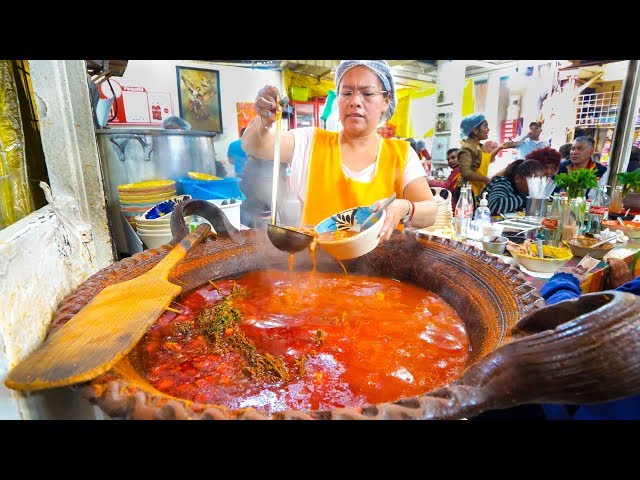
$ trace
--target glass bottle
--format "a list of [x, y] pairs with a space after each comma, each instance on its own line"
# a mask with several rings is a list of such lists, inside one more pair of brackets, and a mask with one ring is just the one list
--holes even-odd
[[467, 181], [465, 185], [467, 189], [467, 197], [469, 208], [469, 214], [470, 218], [473, 218], [473, 216], [475, 208], [475, 201], [471, 184]]
[[582, 227], [582, 232], [589, 232], [591, 228], [591, 216], [590, 212], [592, 203], [592, 199], [587, 199], [586, 202], [586, 207], [583, 228]]
[[569, 200], [568, 208], [564, 210], [563, 218], [562, 241], [568, 241], [578, 236], [581, 228], [584, 222], [584, 198], [576, 197]]
[[552, 202], [547, 212], [545, 217], [542, 221], [543, 233], [547, 241], [548, 245], [557, 247], [561, 245], [562, 233], [562, 209], [561, 198], [558, 194], [554, 194]]
[[604, 195], [604, 190], [602, 187], [598, 186], [595, 193], [588, 211], [588, 227], [587, 232], [594, 235], [599, 234], [602, 229], [602, 223], [606, 209]]
[[623, 198], [622, 192], [623, 194], [623, 186], [618, 184], [615, 188], [610, 201], [609, 208], [609, 212], [615, 214], [622, 214], [623, 206], [622, 202]]
[[457, 239], [466, 239], [468, 234], [468, 228], [471, 218], [470, 214], [467, 187], [463, 186], [461, 189], [459, 198], [455, 208], [455, 231]]

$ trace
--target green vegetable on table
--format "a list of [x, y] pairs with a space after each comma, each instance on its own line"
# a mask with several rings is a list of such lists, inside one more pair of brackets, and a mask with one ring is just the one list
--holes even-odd
[[637, 169], [631, 172], [622, 172], [617, 174], [617, 179], [619, 183], [623, 185], [623, 195], [626, 195], [631, 190], [637, 193], [640, 193], [640, 169]]
[[554, 180], [558, 186], [566, 190], [569, 197], [573, 197], [584, 196], [586, 190], [595, 187], [597, 184], [596, 174], [595, 170], [585, 169], [578, 169], [570, 172], [557, 174], [554, 178]]

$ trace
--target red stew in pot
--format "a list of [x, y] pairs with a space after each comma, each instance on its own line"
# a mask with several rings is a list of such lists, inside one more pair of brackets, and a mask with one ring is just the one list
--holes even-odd
[[442, 299], [421, 287], [385, 278], [365, 276], [345, 276], [316, 272], [253, 271], [236, 278], [211, 282], [179, 298], [171, 307], [182, 313], [166, 311], [137, 345], [135, 352], [144, 375], [153, 386], [166, 394], [196, 402], [221, 405], [231, 409], [252, 407], [270, 413], [286, 410], [321, 410], [393, 401], [406, 397], [422, 394], [457, 379], [466, 367], [470, 348], [468, 336], [461, 319]]

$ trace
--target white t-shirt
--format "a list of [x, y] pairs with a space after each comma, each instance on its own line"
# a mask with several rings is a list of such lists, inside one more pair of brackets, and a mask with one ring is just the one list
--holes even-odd
[[[291, 186], [293, 190], [303, 202], [306, 197], [306, 192], [312, 141], [315, 129], [314, 127], [304, 127], [291, 130], [291, 132], [294, 136], [294, 150], [291, 165]], [[426, 177], [426, 173], [420, 162], [418, 155], [410, 146], [408, 149], [408, 156], [404, 173], [403, 184], [403, 189], [413, 180], [420, 177]], [[342, 169], [345, 175], [349, 178], [362, 182], [369, 182], [374, 178], [377, 161], [375, 163], [358, 172], [351, 170], [343, 164]]]

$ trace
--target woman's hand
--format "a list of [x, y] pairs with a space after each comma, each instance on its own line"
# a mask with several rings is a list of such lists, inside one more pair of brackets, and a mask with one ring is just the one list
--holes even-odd
[[[389, 240], [396, 226], [409, 212], [411, 205], [409, 201], [405, 199], [395, 199], [386, 209], [386, 214], [384, 223], [379, 234], [380, 240], [382, 242]], [[375, 210], [376, 212], [379, 205], [383, 203], [385, 199], [382, 199], [374, 202]]]
[[[260, 89], [254, 103], [254, 109], [257, 115], [260, 117], [262, 124], [265, 128], [269, 128], [276, 120], [275, 115], [278, 104], [278, 99], [280, 95], [279, 91], [276, 86], [268, 85]], [[284, 101], [283, 103], [285, 104], [289, 101], [283, 96]]]

